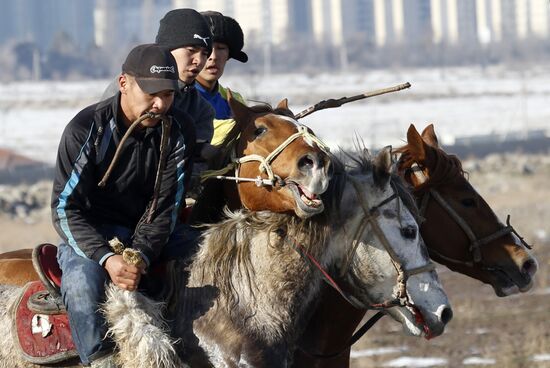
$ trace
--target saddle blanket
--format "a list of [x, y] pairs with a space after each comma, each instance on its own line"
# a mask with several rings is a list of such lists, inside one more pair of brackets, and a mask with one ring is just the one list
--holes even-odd
[[24, 359], [34, 364], [49, 364], [64, 361], [78, 356], [75, 346], [73, 342], [70, 330], [68, 318], [67, 314], [38, 314], [30, 310], [27, 305], [29, 298], [35, 293], [46, 289], [40, 281], [29, 282], [25, 287], [22, 294], [16, 306], [15, 313], [15, 327], [17, 332], [14, 336], [15, 341], [15, 345], [19, 347]]

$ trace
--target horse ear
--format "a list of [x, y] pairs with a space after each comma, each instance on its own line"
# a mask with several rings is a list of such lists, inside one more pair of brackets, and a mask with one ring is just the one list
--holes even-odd
[[421, 136], [413, 124], [411, 124], [407, 132], [407, 140], [409, 151], [410, 157], [413, 161], [424, 162], [426, 155], [425, 144]]
[[288, 105], [288, 100], [289, 99], [285, 98], [279, 102], [277, 106], [277, 109], [282, 109], [289, 110]]
[[237, 124], [243, 129], [244, 127], [248, 123], [251, 113], [250, 109], [232, 96], [231, 90], [227, 89], [227, 100], [229, 104], [233, 114], [233, 116]]
[[423, 131], [421, 135], [423, 140], [429, 145], [436, 148], [440, 148], [439, 147], [438, 139], [435, 133], [434, 126], [433, 124], [429, 124]]
[[391, 169], [392, 163], [392, 146], [386, 146], [377, 154], [374, 160], [374, 170], [373, 172], [374, 176], [374, 180], [377, 185], [382, 188], [386, 186], [390, 178]]

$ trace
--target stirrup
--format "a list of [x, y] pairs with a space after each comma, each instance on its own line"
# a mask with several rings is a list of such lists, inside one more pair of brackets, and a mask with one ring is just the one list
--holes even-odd
[[46, 314], [59, 314], [67, 312], [61, 298], [60, 288], [58, 284], [61, 278], [61, 271], [56, 259], [57, 247], [50, 244], [40, 244], [33, 249], [32, 256], [32, 262], [35, 270], [39, 278], [46, 290], [37, 292], [28, 299], [27, 306], [33, 313]]
[[27, 307], [33, 312], [39, 314], [57, 315], [58, 314], [66, 313], [66, 310], [61, 298], [52, 296], [51, 292], [44, 290], [35, 293], [31, 295], [27, 302]]

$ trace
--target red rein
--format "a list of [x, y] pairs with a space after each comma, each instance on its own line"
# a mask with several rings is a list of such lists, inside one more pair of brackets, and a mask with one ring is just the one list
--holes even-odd
[[425, 322], [424, 318], [422, 314], [419, 309], [415, 306], [413, 306], [415, 321], [417, 324], [422, 325], [423, 331], [425, 335], [426, 336], [424, 336], [426, 340], [429, 340], [433, 338], [431, 331]]

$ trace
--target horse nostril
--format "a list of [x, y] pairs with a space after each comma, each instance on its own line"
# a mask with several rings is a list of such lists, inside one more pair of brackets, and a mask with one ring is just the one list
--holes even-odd
[[440, 321], [444, 324], [446, 325], [449, 321], [450, 322], [453, 317], [453, 312], [451, 308], [449, 307], [445, 307], [441, 312]]
[[308, 171], [314, 168], [315, 166], [315, 159], [312, 155], [308, 154], [307, 154], [298, 160], [298, 168], [301, 170], [308, 170]]
[[535, 260], [531, 259], [527, 259], [529, 260], [525, 261], [521, 269], [521, 273], [524, 274], [528, 274], [526, 275], [532, 276], [536, 273], [537, 269], [537, 265]]

